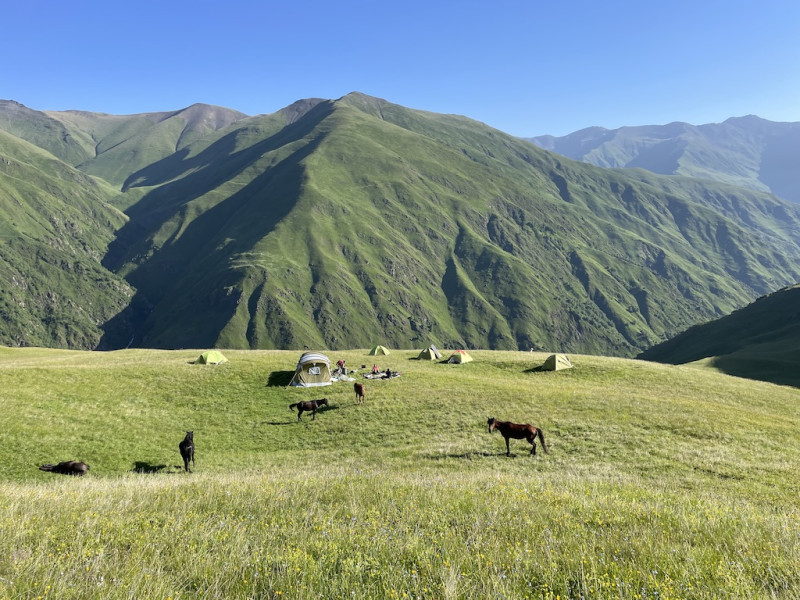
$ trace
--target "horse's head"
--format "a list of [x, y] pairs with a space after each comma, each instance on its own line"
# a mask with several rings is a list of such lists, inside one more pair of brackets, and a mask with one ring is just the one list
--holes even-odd
[[188, 431], [186, 432], [185, 441], [193, 441], [193, 431]]
[[319, 400], [318, 403], [320, 405], [328, 406], [328, 400], [327, 398], [323, 398]]
[[492, 417], [487, 420], [488, 429], [489, 433], [492, 433], [496, 425], [496, 419]]

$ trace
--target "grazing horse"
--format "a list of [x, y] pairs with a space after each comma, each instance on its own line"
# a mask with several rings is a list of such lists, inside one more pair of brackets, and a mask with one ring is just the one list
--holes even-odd
[[64, 461], [55, 465], [51, 464], [46, 464], [39, 467], [40, 470], [62, 474], [76, 476], [82, 476], [89, 470], [89, 466], [86, 463], [78, 461]]
[[358, 404], [362, 404], [365, 398], [365, 385], [361, 383], [356, 382], [354, 385], [354, 389], [356, 400]]
[[297, 407], [298, 417], [298, 421], [301, 421], [301, 416], [304, 411], [308, 411], [312, 412], [312, 420], [315, 420], [315, 416], [318, 409], [322, 406], [328, 407], [328, 401], [326, 397], [318, 400], [305, 401], [291, 404], [289, 406], [290, 411]]
[[189, 465], [190, 461], [194, 467], [195, 461], [194, 456], [195, 448], [193, 438], [193, 431], [187, 431], [184, 439], [179, 444], [179, 450], [184, 462], [184, 467], [186, 472], [190, 472]]
[[509, 439], [526, 439], [532, 446], [531, 454], [536, 455], [536, 437], [538, 437], [546, 454], [548, 452], [542, 430], [529, 424], [518, 424], [489, 418], [487, 422], [490, 435], [495, 429], [499, 429], [505, 440], [507, 451], [507, 456], [510, 456]]

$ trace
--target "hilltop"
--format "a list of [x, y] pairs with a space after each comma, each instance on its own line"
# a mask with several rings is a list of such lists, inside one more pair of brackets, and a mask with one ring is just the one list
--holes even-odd
[[[356, 368], [375, 361], [403, 374], [395, 380], [368, 382], [365, 404], [356, 406], [351, 383], [304, 390], [284, 387], [299, 352], [224, 350], [230, 361], [219, 367], [191, 364], [200, 351], [127, 350], [105, 353], [0, 347], [1, 461], [0, 595], [25, 598], [45, 591], [57, 598], [202, 597], [218, 599], [264, 597], [386, 598], [557, 597], [795, 597], [799, 590], [796, 477], [800, 462], [799, 390], [691, 368], [624, 359], [572, 355], [573, 370], [537, 373], [546, 353], [473, 351], [474, 362], [459, 366], [412, 360], [417, 352], [397, 351], [375, 360], [365, 350], [327, 351]], [[549, 451], [532, 458], [524, 441], [512, 441], [510, 458], [498, 433], [490, 435], [485, 425], [489, 416], [534, 424], [543, 429]], [[38, 471], [37, 465], [75, 458], [92, 467], [80, 480]], [[177, 443], [193, 429], [197, 451], [194, 473], [182, 474]], [[326, 396], [330, 407], [299, 422], [289, 403]]]
[[664, 125], [632, 126], [610, 130], [600, 127], [586, 128], [561, 137], [545, 135], [527, 139], [538, 146], [558, 153], [573, 159], [608, 168], [642, 168], [661, 174], [674, 174], [732, 184], [771, 193], [796, 203], [800, 201], [800, 179], [795, 158], [800, 150], [800, 123], [773, 122], [751, 115], [744, 117], [730, 118], [722, 123], [706, 124], [697, 126], [679, 122]]
[[[0, 127], [13, 123], [14, 138], [35, 144], [90, 182], [101, 204], [124, 210], [124, 223], [114, 222], [106, 250], [93, 267], [130, 287], [131, 300], [110, 318], [96, 320], [103, 333], [98, 342], [28, 339], [8, 333], [14, 319], [0, 331], [0, 341], [11, 345], [32, 344], [110, 349], [132, 346], [168, 348], [217, 346], [239, 348], [361, 347], [379, 340], [403, 348], [427, 346], [548, 350], [632, 356], [698, 322], [720, 317], [766, 293], [800, 281], [800, 208], [773, 196], [728, 185], [636, 172], [610, 171], [566, 159], [464, 117], [416, 111], [355, 92], [337, 100], [305, 99], [271, 115], [249, 116], [201, 104], [181, 111], [125, 116], [30, 111], [7, 103]], [[23, 236], [7, 215], [20, 192], [12, 187], [0, 207], [11, 236]], [[54, 209], [50, 199], [39, 206], [44, 216]]]

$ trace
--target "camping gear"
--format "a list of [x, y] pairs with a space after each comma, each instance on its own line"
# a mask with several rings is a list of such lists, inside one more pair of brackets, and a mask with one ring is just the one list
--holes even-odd
[[417, 358], [420, 360], [431, 360], [440, 359], [441, 355], [438, 351], [435, 346], [432, 345], [427, 348], [423, 349], [420, 353]]
[[381, 345], [376, 345], [375, 347], [370, 350], [369, 355], [373, 356], [376, 355], [387, 355], [391, 352], [385, 347]]
[[461, 364], [473, 361], [472, 357], [464, 350], [456, 350], [447, 361], [447, 363], [452, 364]]
[[290, 383], [291, 386], [302, 387], [309, 387], [326, 386], [332, 384], [330, 365], [330, 359], [324, 354], [312, 352], [305, 352], [301, 356], [297, 364], [295, 372]]
[[569, 358], [564, 354], [553, 354], [548, 357], [540, 368], [543, 371], [556, 371], [564, 369], [572, 368], [573, 366]]
[[216, 350], [210, 350], [202, 353], [199, 358], [194, 362], [197, 364], [221, 364], [229, 361], [220, 351]]

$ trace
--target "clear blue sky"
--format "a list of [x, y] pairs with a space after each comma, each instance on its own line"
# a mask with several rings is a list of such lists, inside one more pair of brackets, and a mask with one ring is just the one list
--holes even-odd
[[643, 0], [575, 1], [563, 0], [423, 1], [383, 2], [379, 1], [163, 0], [114, 1], [110, 0], [0, 0], [0, 96], [39, 110], [77, 109], [118, 114], [174, 110], [199, 102], [220, 105], [250, 114], [271, 113], [303, 97], [337, 98], [356, 90], [412, 108], [465, 115], [517, 136], [566, 133], [595, 124], [609, 128], [680, 121], [699, 124], [750, 114], [777, 121], [800, 121], [800, 3], [796, 0], [674, 0], [666, 2]]

